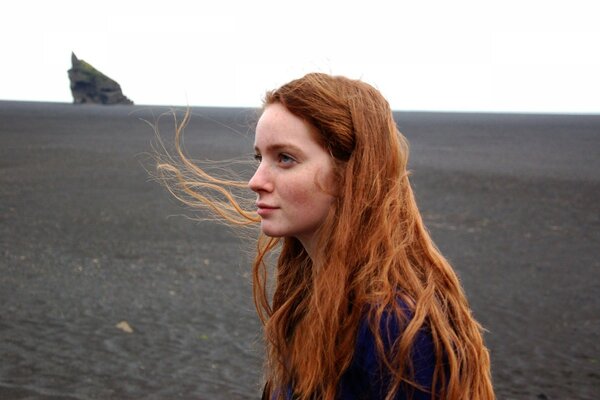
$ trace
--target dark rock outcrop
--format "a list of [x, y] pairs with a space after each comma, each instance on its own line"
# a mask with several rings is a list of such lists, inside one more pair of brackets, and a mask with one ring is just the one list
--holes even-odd
[[119, 84], [105, 75], [83, 60], [79, 60], [72, 52], [72, 68], [68, 70], [68, 74], [70, 81], [70, 86], [73, 97], [73, 102], [76, 104], [132, 104], [134, 103], [124, 95]]

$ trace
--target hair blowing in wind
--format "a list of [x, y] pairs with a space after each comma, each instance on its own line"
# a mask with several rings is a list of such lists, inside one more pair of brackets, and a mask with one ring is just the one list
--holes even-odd
[[[488, 351], [484, 345], [481, 327], [474, 318], [456, 273], [434, 244], [424, 225], [411, 188], [407, 169], [408, 143], [396, 127], [390, 107], [378, 90], [361, 81], [314, 72], [266, 94], [264, 105], [279, 104], [315, 128], [317, 140], [333, 158], [336, 189], [333, 203], [317, 234], [315, 250], [309, 255], [297, 238], [259, 236], [253, 268], [253, 292], [257, 313], [264, 326], [266, 349], [265, 379], [268, 398], [285, 396], [280, 388], [293, 387], [294, 397], [301, 399], [335, 399], [341, 377], [352, 362], [359, 325], [366, 320], [375, 341], [379, 362], [390, 379], [383, 397], [391, 400], [400, 389], [409, 394], [419, 388], [410, 358], [419, 333], [424, 330], [431, 334], [436, 357], [431, 394], [432, 399], [494, 399]], [[210, 175], [190, 160], [181, 149], [180, 139], [187, 117], [176, 129], [176, 152], [159, 162], [158, 171], [169, 189], [186, 204], [207, 209], [217, 217], [232, 225], [253, 225], [260, 222], [258, 215], [231, 192], [247, 186], [247, 182], [232, 181]], [[389, 320], [398, 321], [403, 331], [396, 337], [389, 337]], [[267, 254], [280, 250], [276, 265], [269, 265]], [[267, 286], [273, 273], [276, 285], [271, 296]]]

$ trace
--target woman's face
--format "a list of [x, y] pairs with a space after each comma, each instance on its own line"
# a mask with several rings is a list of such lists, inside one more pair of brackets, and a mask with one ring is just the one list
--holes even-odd
[[256, 127], [255, 144], [256, 157], [259, 162], [258, 168], [249, 182], [250, 189], [257, 193], [257, 211], [261, 218], [261, 228], [266, 235], [276, 237], [297, 237], [310, 254], [310, 246], [315, 232], [327, 215], [334, 198], [333, 165], [332, 157], [315, 139], [314, 129], [310, 124], [294, 115], [278, 102], [266, 107]]

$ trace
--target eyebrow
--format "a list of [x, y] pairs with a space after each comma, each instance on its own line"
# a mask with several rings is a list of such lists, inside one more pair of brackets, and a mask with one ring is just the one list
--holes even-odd
[[[292, 144], [281, 144], [275, 143], [277, 144], [272, 144], [268, 146], [267, 145], [266, 151], [270, 151], [275, 152], [284, 150], [288, 150], [302, 154], [302, 150], [298, 147]], [[259, 151], [259, 148], [256, 146], [254, 146], [255, 151]]]

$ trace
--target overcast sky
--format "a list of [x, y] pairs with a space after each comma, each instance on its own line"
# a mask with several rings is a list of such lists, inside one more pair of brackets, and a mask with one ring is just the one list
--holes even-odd
[[241, 0], [185, 1], [114, 1], [20, 0], [3, 2], [0, 6], [0, 99], [72, 102], [68, 78], [71, 51], [120, 83], [124, 93], [137, 104], [235, 106], [258, 106], [265, 91], [311, 71], [320, 71], [362, 79], [379, 88], [397, 110], [600, 113], [600, 8], [598, 0], [554, 0], [356, 1], [245, 1]]

